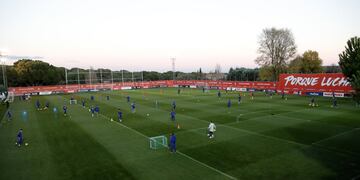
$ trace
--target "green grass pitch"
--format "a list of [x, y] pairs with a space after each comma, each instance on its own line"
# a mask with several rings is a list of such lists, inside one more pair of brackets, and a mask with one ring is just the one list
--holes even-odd
[[[255, 94], [255, 99], [251, 100], [247, 92], [239, 105], [237, 101], [238, 93], [222, 93], [222, 99], [217, 98], [216, 91], [205, 93], [196, 89], [183, 89], [179, 96], [175, 88], [161, 89], [107, 91], [67, 95], [35, 96], [29, 101], [15, 100], [10, 107], [14, 118], [9, 122], [5, 115], [4, 106], [1, 106], [0, 147], [0, 179], [8, 180], [79, 179], [194, 179], [355, 179], [360, 177], [360, 109], [356, 107], [351, 99], [338, 99], [339, 108], [331, 108], [331, 98], [316, 97], [319, 107], [308, 107], [310, 97], [289, 96], [284, 101], [278, 94], [271, 99], [260, 92]], [[148, 137], [163, 135], [169, 136], [170, 132], [175, 132], [177, 139], [177, 153], [170, 153], [167, 148], [155, 150], [150, 149]], [[25, 141], [30, 146], [15, 147], [16, 134], [19, 128], [23, 128]], [[210, 119], [218, 126], [214, 139], [207, 138], [206, 131]], [[43, 106], [46, 101], [50, 101], [50, 109], [38, 111], [35, 107], [35, 102], [38, 98]], [[90, 105], [99, 105], [101, 114], [92, 118], [88, 109]], [[171, 101], [176, 100], [176, 123], [170, 120]], [[136, 104], [136, 113], [131, 113], [130, 106], [126, 101], [128, 94]], [[117, 108], [123, 111], [123, 123], [117, 122]], [[65, 102], [68, 107], [68, 116], [62, 116], [62, 106]], [[69, 105], [69, 100], [72, 95], [77, 101], [78, 105]], [[86, 99], [86, 108], [81, 107], [81, 99]], [[232, 108], [227, 108], [228, 98], [232, 100]], [[58, 108], [58, 113], [52, 112], [54, 107]], [[91, 94], [95, 97], [95, 101], [90, 101]], [[110, 100], [106, 100], [106, 96], [110, 96]], [[22, 115], [26, 110], [27, 116]]]

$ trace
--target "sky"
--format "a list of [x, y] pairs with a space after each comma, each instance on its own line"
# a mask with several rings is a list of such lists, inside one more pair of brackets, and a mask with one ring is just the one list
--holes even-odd
[[[337, 64], [338, 60], [338, 54], [343, 51], [347, 40], [354, 36], [360, 36], [360, 0], [352, 0], [231, 0], [30, 0], [0, 0], [0, 49], [8, 55], [17, 56], [40, 57], [45, 61], [57, 66], [89, 68], [108, 68], [114, 70], [127, 69], [132, 71], [151, 70], [164, 72], [172, 69], [171, 58], [175, 58], [175, 64], [176, 70], [188, 72], [197, 71], [200, 67], [205, 72], [214, 70], [216, 64], [220, 64], [223, 72], [227, 72], [230, 67], [242, 67], [253, 68], [257, 67], [254, 61], [258, 55], [257, 53], [259, 37], [264, 28], [287, 28], [291, 30], [298, 48], [297, 53], [301, 54], [308, 49], [318, 51], [324, 65]], [[9, 65], [14, 61], [5, 59]]]

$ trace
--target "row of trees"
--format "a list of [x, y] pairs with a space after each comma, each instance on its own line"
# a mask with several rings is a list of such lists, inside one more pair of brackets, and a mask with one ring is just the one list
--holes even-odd
[[259, 73], [260, 70], [257, 68], [253, 69], [245, 68], [230, 68], [229, 72], [227, 75], [227, 80], [236, 81], [256, 81], [260, 80]]
[[65, 76], [64, 75], [65, 68], [56, 67], [45, 62], [37, 60], [24, 59], [19, 61], [15, 62], [13, 66], [6, 66], [6, 74], [8, 82], [8, 86], [28, 86], [47, 85], [60, 84], [64, 83]]
[[[311, 60], [307, 59], [306, 54], [311, 53], [318, 53], [314, 51], [306, 51], [303, 56], [297, 56], [294, 60], [290, 61], [289, 65], [285, 67], [284, 71], [281, 73], [341, 73], [341, 68], [337, 65], [321, 66], [321, 59], [317, 60]], [[227, 80], [236, 81], [273, 81], [273, 70], [268, 66], [263, 66], [260, 68], [253, 68], [255, 69], [247, 68], [230, 68], [230, 69], [227, 75]], [[307, 62], [310, 61], [310, 63]]]
[[[66, 69], [63, 67], [57, 67], [45, 62], [38, 60], [23, 59], [17, 61], [11, 66], [6, 66], [6, 70], [7, 84], [9, 87], [22, 86], [56, 85], [61, 85], [66, 84], [66, 77], [69, 84], [74, 84], [99, 83], [102, 78], [102, 82], [111, 82], [112, 78], [115, 82], [128, 81], [138, 81], [173, 80], [173, 72], [171, 71], [164, 72], [148, 71], [132, 72], [125, 70], [111, 72], [111, 69], [99, 69], [95, 70], [91, 69], [84, 69], [78, 68]], [[202, 72], [201, 68], [196, 72], [187, 73], [178, 71], [174, 72], [176, 80], [198, 80], [207, 79], [206, 74]], [[215, 73], [221, 73], [220, 65], [217, 65], [215, 69]], [[5, 88], [0, 86], [0, 90]], [[1, 74], [2, 76], [2, 72], [0, 68]], [[2, 81], [1, 84], [5, 84]]]

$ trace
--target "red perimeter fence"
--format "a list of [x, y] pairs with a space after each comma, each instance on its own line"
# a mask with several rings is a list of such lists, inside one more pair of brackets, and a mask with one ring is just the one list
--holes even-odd
[[192, 88], [206, 87], [210, 89], [219, 89], [223, 90], [225, 89], [239, 91], [247, 91], [266, 90], [278, 92], [283, 92], [287, 94], [298, 94], [319, 93], [314, 95], [323, 95], [325, 96], [330, 94], [337, 93], [341, 96], [341, 94], [347, 94], [351, 93], [352, 89], [349, 82], [346, 79], [342, 73], [333, 73], [331, 74], [281, 74], [278, 82], [262, 82], [254, 81], [256, 82], [244, 81], [223, 81], [201, 80], [184, 80], [174, 81], [170, 80], [158, 81], [134, 82], [114, 83], [85, 84], [81, 84], [45, 86], [17, 87], [10, 87], [8, 92], [12, 92], [17, 96], [25, 94], [42, 95], [60, 93], [71, 93], [102, 90], [115, 90], [139, 88], [173, 87], [185, 86]]

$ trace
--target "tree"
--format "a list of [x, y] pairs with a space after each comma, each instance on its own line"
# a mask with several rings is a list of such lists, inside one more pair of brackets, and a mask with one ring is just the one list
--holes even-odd
[[297, 56], [292, 60], [291, 60], [289, 64], [288, 71], [290, 73], [301, 73], [302, 64], [303, 62], [303, 57], [299, 55]]
[[322, 64], [322, 60], [319, 57], [318, 52], [310, 50], [309, 50], [305, 52], [304, 52], [302, 56], [298, 56], [290, 62], [288, 70], [288, 72], [295, 73], [318, 73], [323, 72]]
[[8, 82], [9, 87], [18, 86], [18, 79], [17, 74], [14, 67], [13, 66], [10, 66], [6, 67], [6, 75]]
[[9, 81], [12, 83], [21, 86], [47, 85], [52, 85], [57, 84], [63, 80], [62, 77], [63, 79], [62, 73], [63, 75], [65, 71], [59, 72], [57, 68], [45, 62], [44, 62], [37, 60], [24, 59], [16, 62], [15, 62], [13, 67], [15, 72], [10, 71], [12, 72], [11, 73], [16, 75], [17, 82]]
[[199, 70], [199, 75], [198, 79], [201, 80], [203, 79], [203, 75], [201, 67]]
[[302, 73], [318, 73], [322, 72], [322, 61], [319, 57], [318, 52], [310, 50], [304, 52], [302, 60], [302, 67], [301, 69]]
[[232, 66], [229, 71], [227, 76], [227, 80], [236, 81], [254, 81], [258, 80], [259, 76], [259, 69], [255, 68], [256, 69], [241, 68], [237, 68], [233, 69]]
[[144, 79], [144, 81], [155, 81], [160, 79], [160, 76], [158, 72], [152, 71], [144, 71], [143, 75]]
[[347, 41], [347, 46], [345, 46], [345, 51], [344, 51], [340, 54], [339, 55], [339, 64], [342, 70], [343, 74], [347, 77], [351, 84], [353, 89], [355, 90], [354, 96], [353, 96], [355, 101], [359, 104], [360, 104], [360, 38], [356, 36]]
[[327, 73], [342, 73], [341, 70], [340, 66], [335, 64], [331, 64], [330, 66], [323, 66], [324, 72]]
[[258, 48], [258, 52], [260, 55], [255, 61], [258, 65], [262, 66], [266, 66], [266, 69], [270, 69], [272, 73], [271, 80], [277, 80], [280, 73], [285, 71], [289, 60], [291, 58], [296, 54], [296, 49], [297, 49], [293, 35], [291, 31], [287, 29], [281, 29], [271, 28], [269, 29], [264, 29], [259, 39], [259, 43], [260, 47]]
[[265, 81], [271, 81], [273, 80], [272, 76], [273, 76], [272, 72], [273, 74], [273, 69], [271, 67], [267, 66], [264, 66], [260, 68], [259, 72], [259, 76], [260, 80]]
[[217, 74], [220, 74], [221, 72], [221, 68], [220, 64], [216, 64], [215, 69], [215, 71], [213, 71]]

